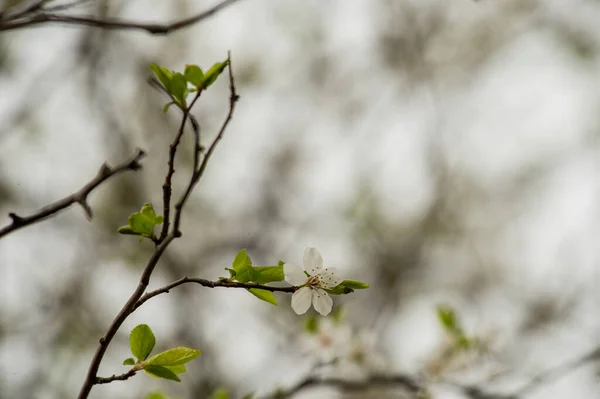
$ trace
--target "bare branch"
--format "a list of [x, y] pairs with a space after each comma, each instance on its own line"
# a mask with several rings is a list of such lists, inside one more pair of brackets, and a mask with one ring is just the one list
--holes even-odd
[[178, 30], [188, 27], [210, 17], [229, 6], [240, 0], [224, 0], [209, 9], [194, 16], [171, 23], [166, 24], [144, 23], [114, 18], [98, 18], [91, 16], [79, 16], [59, 14], [50, 12], [45, 12], [38, 7], [23, 13], [21, 9], [16, 18], [12, 18], [4, 21], [0, 21], [0, 31], [4, 31], [20, 29], [37, 25], [53, 23], [88, 26], [111, 30], [141, 30], [153, 35], [166, 35]]
[[131, 170], [138, 170], [142, 167], [139, 162], [145, 155], [144, 150], [138, 149], [136, 154], [131, 159], [112, 167], [105, 163], [101, 166], [96, 176], [77, 192], [51, 204], [28, 216], [20, 216], [15, 213], [9, 213], [9, 217], [12, 219], [12, 223], [0, 229], [0, 238], [19, 229], [41, 221], [76, 203], [82, 206], [89, 220], [93, 217], [92, 210], [87, 201], [88, 196], [95, 188], [108, 179], [113, 176], [124, 171]]
[[163, 210], [164, 222], [158, 242], [160, 242], [166, 238], [170, 224], [170, 207], [172, 192], [172, 177], [175, 172], [174, 163], [177, 150], [185, 130], [185, 126], [191, 110], [194, 105], [201, 95], [201, 91], [198, 91], [188, 108], [183, 109], [183, 115], [178, 132], [174, 140], [171, 144], [169, 148], [168, 170], [163, 185]]
[[124, 381], [132, 377], [136, 374], [137, 371], [132, 369], [127, 372], [120, 375], [114, 375], [110, 377], [97, 377], [95, 383], [96, 384], [103, 384], [110, 383], [114, 381]]

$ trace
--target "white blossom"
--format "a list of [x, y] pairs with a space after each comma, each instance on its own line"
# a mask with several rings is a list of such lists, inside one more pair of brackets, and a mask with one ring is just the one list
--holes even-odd
[[323, 268], [323, 261], [321, 256], [316, 248], [306, 248], [304, 254], [304, 270], [295, 264], [289, 263], [284, 263], [284, 270], [285, 280], [289, 283], [300, 288], [296, 290], [292, 296], [291, 305], [293, 310], [298, 314], [304, 314], [310, 307], [311, 303], [317, 312], [324, 316], [330, 313], [333, 305], [333, 300], [324, 289], [330, 289], [340, 284], [343, 280], [337, 276], [335, 268]]

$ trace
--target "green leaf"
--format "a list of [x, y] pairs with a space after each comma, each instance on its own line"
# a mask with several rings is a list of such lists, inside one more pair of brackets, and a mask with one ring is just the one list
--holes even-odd
[[174, 102], [170, 102], [166, 104], [165, 105], [163, 108], [162, 112], [165, 113], [166, 113], [173, 104], [175, 104]]
[[154, 222], [156, 218], [156, 214], [151, 203], [145, 203], [142, 207], [140, 211], [141, 215], [142, 214]]
[[307, 317], [305, 325], [305, 329], [308, 333], [313, 334], [317, 332], [318, 330], [319, 325], [319, 321], [315, 315], [311, 315]]
[[273, 293], [269, 291], [261, 289], [251, 288], [247, 290], [255, 296], [260, 299], [264, 301], [272, 304], [277, 306], [278, 304], [276, 299]]
[[253, 399], [255, 394], [256, 393], [252, 393], [248, 394], [242, 397], [244, 398], [241, 399]]
[[284, 275], [283, 266], [258, 266], [253, 268], [258, 274], [254, 281], [259, 284], [266, 284], [272, 282], [284, 281]]
[[161, 378], [180, 382], [181, 381], [177, 375], [167, 367], [156, 365], [143, 365], [143, 370], [150, 375], [157, 378]]
[[164, 366], [172, 371], [176, 374], [181, 374], [186, 372], [186, 368], [184, 364], [179, 364], [177, 365], [168, 366]]
[[370, 287], [369, 284], [354, 280], [344, 280], [341, 284], [346, 287], [349, 288], [356, 290], [357, 289], [365, 289]]
[[127, 226], [121, 226], [118, 230], [119, 234], [140, 235], [143, 237], [153, 237], [155, 225], [159, 225], [163, 223], [163, 216], [156, 216], [156, 215], [151, 203], [145, 203], [142, 207], [140, 211], [132, 214], [128, 217], [129, 225]]
[[159, 66], [155, 64], [151, 64], [149, 67], [159, 80], [167, 91], [167, 92], [171, 93], [171, 81], [173, 73], [166, 68]]
[[241, 249], [236, 255], [232, 264], [232, 268], [237, 272], [243, 268], [247, 266], [252, 266], [252, 262], [250, 258], [247, 254], [246, 249]]
[[218, 388], [210, 395], [209, 399], [229, 399], [229, 391], [224, 388]]
[[184, 347], [176, 347], [178, 348], [173, 348], [166, 351], [153, 356], [145, 362], [147, 364], [154, 365], [167, 366], [171, 366], [176, 365], [183, 364], [192, 360], [197, 357], [201, 354], [200, 350]]
[[333, 288], [329, 289], [323, 289], [327, 292], [332, 295], [341, 295], [348, 294], [353, 292], [355, 291], [351, 288], [344, 286], [343, 283], [342, 283], [337, 286]]
[[252, 262], [250, 258], [247, 254], [245, 249], [241, 249], [236, 256], [232, 264], [232, 266], [236, 274], [235, 275], [236, 280], [240, 282], [245, 283], [253, 281], [259, 276], [252, 266]]
[[352, 293], [356, 289], [364, 289], [369, 288], [368, 284], [359, 281], [353, 280], [344, 280], [337, 286], [330, 289], [325, 289], [325, 291], [333, 295], [340, 295]]
[[202, 70], [199, 66], [195, 65], [185, 65], [184, 76], [188, 82], [197, 87], [201, 86], [204, 79], [204, 74]]
[[219, 63], [215, 63], [205, 74], [202, 83], [202, 87], [206, 89], [215, 82], [218, 77], [229, 63], [229, 58], [223, 62]]
[[460, 330], [455, 312], [450, 306], [444, 305], [437, 305], [437, 315], [440, 322], [445, 329], [454, 334], [459, 328]]
[[128, 225], [124, 226], [122, 226], [117, 229], [118, 233], [126, 235], [139, 235], [141, 234], [136, 232]]
[[129, 365], [133, 365], [135, 364], [135, 360], [132, 358], [128, 358], [124, 360], [122, 364], [125, 366]]
[[186, 108], [187, 86], [187, 81], [184, 76], [180, 73], [175, 73], [171, 80], [171, 89], [170, 93], [177, 99], [182, 108]]
[[151, 352], [154, 347], [156, 342], [155, 337], [151, 329], [148, 325], [144, 324], [140, 324], [133, 329], [130, 335], [130, 347], [133, 355], [139, 360], [145, 360]]
[[236, 271], [233, 269], [229, 268], [225, 268], [225, 270], [229, 271], [230, 275], [230, 278], [235, 278], [236, 274]]

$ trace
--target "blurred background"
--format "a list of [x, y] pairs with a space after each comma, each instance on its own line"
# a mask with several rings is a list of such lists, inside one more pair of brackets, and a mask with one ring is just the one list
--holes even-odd
[[[149, 323], [157, 338], [157, 351], [180, 345], [202, 349], [202, 356], [190, 364], [181, 384], [138, 375], [127, 381], [93, 387], [91, 398], [142, 398], [156, 390], [175, 398], [207, 398], [217, 387], [229, 388], [233, 399], [253, 391], [263, 396], [313, 375], [364, 380], [375, 374], [406, 374], [428, 382], [430, 398], [468, 398], [458, 386], [474, 385], [493, 393], [514, 393], [545, 371], [574, 363], [600, 346], [600, 15], [599, 1], [523, 0], [329, 0], [243, 0], [195, 26], [162, 37], [139, 31], [112, 31], [80, 26], [42, 25], [0, 34], [0, 227], [10, 223], [8, 212], [24, 215], [72, 193], [91, 179], [105, 160], [114, 165], [130, 157], [138, 146], [148, 151], [141, 171], [124, 173], [105, 182], [89, 198], [95, 216], [90, 223], [77, 205], [49, 220], [0, 239], [0, 398], [75, 398], [100, 337], [135, 288], [154, 245], [115, 232], [146, 201], [160, 208], [168, 151], [181, 117], [174, 109], [163, 115], [164, 96], [148, 84], [150, 62], [181, 71], [186, 63], [208, 67], [230, 54], [240, 99], [233, 120], [184, 212], [183, 236], [171, 245], [151, 278], [151, 290], [186, 275], [216, 280], [243, 247], [257, 265], [276, 264], [279, 259], [300, 264], [305, 246], [317, 246], [328, 266], [336, 266], [344, 277], [368, 282], [372, 288], [335, 299], [335, 318], [298, 317], [289, 307], [290, 295], [278, 294], [278, 308], [258, 300], [242, 290], [181, 286], [146, 303], [127, 320], [112, 343], [99, 371], [102, 376], [124, 373], [121, 361], [129, 355], [129, 333], [136, 324]], [[218, 2], [182, 0], [74, 1], [64, 13], [116, 17], [149, 22], [170, 21], [196, 14]], [[521, 398], [600, 398], [598, 356], [590, 356], [517, 396]], [[228, 112], [228, 79], [219, 79], [194, 109], [206, 141], [213, 137]], [[359, 391], [318, 388], [300, 391], [296, 398], [415, 398], [396, 386]], [[454, 309], [465, 332], [476, 343], [457, 351], [435, 312], [439, 304]], [[187, 134], [177, 160], [176, 193], [184, 187], [192, 163], [191, 134]], [[3, 1], [1, 10], [19, 2]]]

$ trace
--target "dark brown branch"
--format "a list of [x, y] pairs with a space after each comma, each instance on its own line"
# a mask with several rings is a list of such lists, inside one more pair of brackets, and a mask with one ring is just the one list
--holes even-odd
[[137, 287], [126, 303], [111, 324], [104, 335], [99, 341], [99, 345], [94, 355], [87, 374], [77, 399], [83, 399], [87, 398], [94, 384], [97, 384], [97, 374], [100, 364], [107, 349], [111, 341], [124, 321], [133, 311], [137, 302], [143, 294], [149, 283], [150, 277], [159, 260], [171, 241], [175, 238], [171, 233], [161, 244], [156, 247], [155, 251], [150, 259], [143, 272]]
[[185, 276], [163, 287], [147, 293], [142, 296], [135, 305], [135, 309], [136, 309], [148, 300], [160, 294], [167, 293], [172, 289], [180, 285], [188, 283], [194, 283], [199, 284], [205, 287], [212, 288], [222, 287], [225, 288], [237, 288], [252, 289], [250, 288], [260, 289], [272, 292], [282, 292], [291, 293], [295, 292], [298, 287], [291, 286], [285, 287], [281, 287], [269, 286], [252, 283], [247, 283], [233, 282], [225, 280], [217, 281], [213, 281], [200, 278], [190, 278]]
[[120, 375], [114, 375], [110, 377], [97, 377], [95, 383], [96, 384], [103, 384], [110, 383], [114, 381], [124, 381], [134, 376], [137, 372], [137, 371], [133, 369], [129, 371]]
[[202, 91], [198, 91], [188, 108], [183, 109], [183, 114], [181, 123], [176, 136], [169, 148], [168, 170], [163, 185], [163, 210], [164, 222], [158, 242], [161, 242], [167, 236], [170, 224], [170, 207], [172, 192], [172, 177], [175, 172], [174, 163], [177, 150], [185, 130], [185, 126], [189, 115], [192, 108], [200, 96]]
[[45, 12], [34, 9], [32, 13], [23, 15], [19, 14], [19, 18], [4, 21], [0, 21], [0, 31], [14, 30], [44, 24], [54, 23], [95, 27], [103, 29], [118, 30], [141, 30], [153, 35], [166, 35], [173, 32], [190, 26], [210, 17], [229, 6], [240, 0], [224, 0], [209, 9], [194, 16], [171, 23], [166, 24], [144, 23], [114, 18], [98, 18], [91, 16], [80, 16], [68, 15]]
[[93, 215], [92, 210], [87, 201], [87, 197], [95, 188], [108, 179], [113, 176], [124, 171], [131, 170], [138, 170], [142, 167], [139, 162], [145, 155], [144, 150], [138, 149], [136, 154], [131, 159], [112, 167], [105, 162], [101, 167], [95, 177], [77, 192], [51, 204], [28, 216], [20, 216], [14, 213], [9, 213], [12, 223], [0, 229], [0, 238], [19, 229], [41, 221], [76, 203], [82, 206], [89, 220]]

